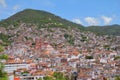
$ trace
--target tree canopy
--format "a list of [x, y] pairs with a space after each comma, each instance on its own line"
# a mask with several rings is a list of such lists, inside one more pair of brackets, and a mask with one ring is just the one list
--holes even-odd
[[[68, 80], [65, 75], [61, 72], [53, 72], [55, 73], [51, 76], [45, 76], [43, 79], [44, 80]], [[42, 80], [41, 78], [37, 80]]]

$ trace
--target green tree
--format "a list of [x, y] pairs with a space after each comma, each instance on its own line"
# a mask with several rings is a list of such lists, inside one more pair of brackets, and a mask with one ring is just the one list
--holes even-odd
[[59, 72], [54, 72], [53, 76], [54, 76], [56, 80], [66, 80], [66, 78], [63, 73]]
[[85, 59], [93, 59], [93, 56], [85, 56]]
[[[0, 80], [8, 80], [8, 77], [6, 72], [4, 72], [3, 68], [4, 70], [4, 65], [1, 61], [0, 63]], [[0, 60], [4, 59], [8, 59], [8, 56], [6, 54], [2, 54], [1, 56], [0, 54]]]
[[88, 39], [85, 35], [81, 35], [81, 39], [82, 37], [81, 41], [83, 42], [88, 41]]
[[3, 52], [4, 51], [4, 47], [0, 45], [0, 52]]
[[115, 79], [116, 80], [120, 80], [120, 76], [116, 76]]
[[0, 54], [0, 59], [4, 59], [7, 60], [8, 59], [8, 55], [4, 54], [2, 54], [1, 56]]
[[7, 73], [3, 71], [4, 66], [3, 63], [0, 62], [0, 80], [8, 80]]
[[8, 35], [7, 35], [0, 33], [0, 38], [3, 42], [2, 45], [6, 46], [10, 44], [9, 38], [11, 37]]
[[120, 59], [120, 56], [115, 56], [114, 60]]
[[46, 80], [55, 80], [53, 77], [47, 76], [42, 79]]

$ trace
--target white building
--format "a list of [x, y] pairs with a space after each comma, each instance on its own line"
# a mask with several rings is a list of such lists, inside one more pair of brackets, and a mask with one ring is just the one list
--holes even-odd
[[14, 63], [16, 64], [5, 64], [4, 72], [5, 71], [8, 73], [12, 73], [16, 70], [19, 69], [24, 68], [28, 69], [30, 66], [30, 64], [24, 63], [18, 63], [20, 64]]
[[43, 80], [43, 77], [45, 76], [20, 76], [20, 79], [23, 80], [38, 80], [40, 78]]

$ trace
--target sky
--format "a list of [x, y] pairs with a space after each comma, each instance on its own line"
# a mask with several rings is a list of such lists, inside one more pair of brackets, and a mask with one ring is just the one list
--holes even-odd
[[120, 0], [0, 0], [0, 20], [5, 19], [16, 13], [25, 9], [31, 9], [42, 10], [47, 11], [63, 18], [69, 20], [78, 24], [81, 24], [85, 26], [90, 26], [95, 25], [93, 26], [100, 25], [98, 26], [107, 25], [120, 24]]

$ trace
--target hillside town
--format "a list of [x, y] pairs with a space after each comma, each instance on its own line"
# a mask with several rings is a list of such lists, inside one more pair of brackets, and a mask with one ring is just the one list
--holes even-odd
[[[95, 50], [94, 54], [91, 55], [87, 50], [82, 50], [82, 55], [75, 47], [75, 49], [68, 46], [68, 50], [67, 52], [62, 50], [60, 53], [60, 51], [56, 51], [51, 45], [46, 42], [47, 41], [42, 42], [38, 39], [37, 39], [35, 44], [35, 48], [32, 49], [36, 51], [37, 52], [32, 53], [30, 47], [20, 44], [14, 45], [14, 47], [10, 49], [9, 57], [7, 61], [3, 61], [5, 64], [5, 71], [9, 74], [10, 78], [9, 80], [36, 80], [40, 78], [42, 78], [47, 75], [52, 75], [54, 72], [59, 71], [67, 74], [72, 75], [73, 72], [77, 72], [78, 74], [78, 79], [76, 80], [94, 80], [92, 79], [99, 80], [103, 80], [107, 79], [114, 80], [114, 78], [115, 76], [120, 74], [120, 59], [116, 60], [115, 61], [115, 56], [119, 55], [118, 54], [118, 53], [113, 51], [109, 51]], [[14, 55], [10, 54], [10, 53], [14, 53]]]
[[120, 7], [120, 0], [0, 0], [0, 80], [120, 80]]
[[[118, 49], [119, 43], [119, 37], [113, 37], [105, 35], [106, 36], [98, 36], [90, 32], [84, 32], [80, 31], [76, 28], [67, 30], [62, 28], [49, 28], [51, 29], [45, 28], [41, 28], [40, 30], [36, 30], [36, 26], [31, 25], [21, 24], [20, 28], [12, 29], [6, 32], [3, 28], [1, 32], [5, 34], [6, 33], [14, 36], [10, 38], [10, 40], [14, 41], [11, 45], [6, 47], [5, 51], [0, 53], [1, 54], [7, 54], [9, 59], [5, 60], [0, 60], [5, 65], [4, 70], [8, 73], [9, 79], [10, 80], [37, 80], [40, 78], [43, 80], [45, 79], [42, 79], [46, 76], [51, 76], [56, 72], [61, 72], [65, 74], [69, 79], [76, 74], [77, 80], [115, 80], [115, 77], [120, 75], [120, 57], [119, 59], [120, 54], [120, 50]], [[12, 26], [9, 27], [12, 28]]]

